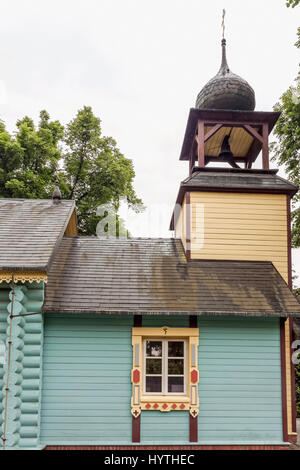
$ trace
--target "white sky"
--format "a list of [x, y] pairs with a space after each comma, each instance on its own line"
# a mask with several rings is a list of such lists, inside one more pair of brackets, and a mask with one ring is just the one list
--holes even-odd
[[[6, 124], [9, 131], [13, 131], [16, 120], [28, 115], [37, 121], [40, 109], [46, 109], [53, 119], [58, 119], [64, 124], [73, 118], [80, 107], [90, 105], [96, 115], [101, 117], [103, 133], [115, 138], [122, 153], [133, 160], [136, 173], [135, 190], [149, 210], [136, 221], [129, 224], [133, 236], [170, 236], [168, 229], [172, 209], [180, 183], [188, 174], [188, 162], [178, 162], [189, 109], [194, 106], [197, 94], [204, 85], [218, 70], [221, 58], [221, 9], [226, 8], [225, 31], [229, 67], [248, 81], [256, 92], [256, 110], [269, 111], [295, 78], [298, 70], [299, 52], [294, 46], [299, 19], [300, 6], [294, 9], [286, 8], [284, 0], [212, 0], [208, 1], [192, 0], [50, 0], [3, 0], [1, 4], [1, 18], [0, 117]], [[298, 250], [293, 256], [300, 276], [300, 255]]]

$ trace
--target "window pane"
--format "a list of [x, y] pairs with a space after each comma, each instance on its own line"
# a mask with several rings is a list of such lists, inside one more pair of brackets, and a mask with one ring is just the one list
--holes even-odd
[[161, 383], [162, 385], [162, 378], [160, 377], [151, 377], [147, 376], [146, 379], [146, 392], [155, 393], [160, 393], [162, 390]]
[[169, 377], [168, 380], [168, 392], [173, 393], [183, 393], [184, 391], [184, 378], [182, 377]]
[[146, 374], [162, 374], [162, 360], [160, 359], [148, 359], [147, 357], [146, 362]]
[[149, 357], [161, 357], [162, 355], [162, 342], [160, 341], [146, 341], [146, 356]]
[[171, 357], [183, 357], [184, 355], [184, 342], [174, 341], [169, 341], [168, 344], [168, 356]]
[[168, 362], [168, 374], [171, 375], [183, 375], [184, 373], [184, 360], [182, 359], [169, 359]]

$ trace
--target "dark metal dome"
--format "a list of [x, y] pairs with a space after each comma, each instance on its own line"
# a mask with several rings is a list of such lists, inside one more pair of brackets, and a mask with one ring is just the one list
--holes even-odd
[[216, 76], [211, 79], [203, 88], [197, 96], [196, 108], [205, 109], [247, 110], [252, 112], [255, 107], [255, 95], [254, 91], [247, 81], [235, 74], [231, 72], [228, 66], [226, 56], [226, 40], [222, 38], [222, 63], [219, 71]]

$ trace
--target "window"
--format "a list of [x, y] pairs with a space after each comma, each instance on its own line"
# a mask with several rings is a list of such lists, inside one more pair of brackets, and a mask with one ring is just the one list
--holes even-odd
[[199, 411], [198, 383], [199, 375], [197, 365], [199, 333], [198, 328], [174, 328], [167, 326], [160, 327], [134, 327], [132, 331], [133, 365], [131, 372], [132, 391], [131, 402], [131, 413], [136, 419], [142, 411], [158, 410], [163, 412], [182, 411], [189, 411], [193, 417], [197, 416]]
[[170, 394], [182, 394], [186, 393], [186, 342], [182, 340], [151, 340], [146, 339], [144, 342], [144, 385], [143, 390], [145, 394], [161, 394], [165, 395]]

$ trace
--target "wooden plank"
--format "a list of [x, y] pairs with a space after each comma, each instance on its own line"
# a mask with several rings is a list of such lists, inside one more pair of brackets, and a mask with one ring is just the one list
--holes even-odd
[[207, 132], [205, 133], [204, 138], [204, 142], [205, 142], [213, 136], [223, 125], [224, 124], [216, 124], [214, 127]]
[[281, 317], [280, 322], [280, 341], [281, 363], [281, 381], [282, 403], [282, 412], [283, 434], [283, 439], [286, 443], [288, 440], [287, 415], [287, 400], [286, 377], [286, 365], [285, 342], [285, 319]]
[[204, 141], [204, 121], [199, 120], [198, 123], [198, 136], [197, 141], [198, 145], [197, 148], [198, 162], [198, 166], [202, 168], [206, 167], [205, 166], [205, 160]]
[[263, 169], [268, 170], [269, 168], [269, 154], [268, 137], [269, 133], [268, 129], [268, 125], [269, 124], [265, 123], [263, 125], [263, 132], [262, 151]]
[[260, 142], [263, 143], [263, 138], [251, 125], [245, 124], [243, 126], [246, 131]]

